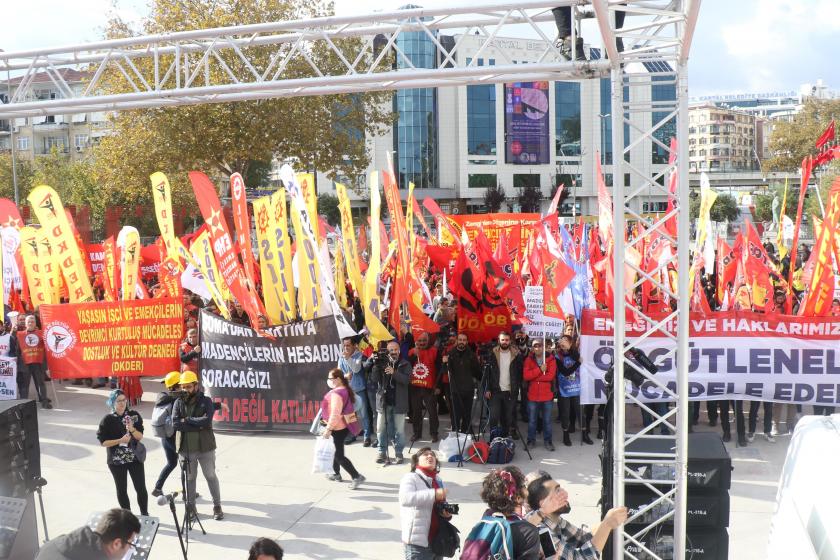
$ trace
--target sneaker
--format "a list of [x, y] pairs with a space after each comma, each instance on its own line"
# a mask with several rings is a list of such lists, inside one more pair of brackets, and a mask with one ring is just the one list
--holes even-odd
[[403, 455], [402, 454], [398, 454], [395, 458], [395, 464], [400, 465], [404, 463], [405, 459]]
[[774, 419], [771, 424], [772, 426], [770, 434], [773, 436], [779, 435], [779, 433], [777, 423]]
[[42, 409], [53, 409], [53, 405], [48, 401], [44, 401], [41, 403]]
[[154, 497], [159, 497], [163, 495], [162, 489], [156, 488], [150, 494]]
[[387, 457], [385, 454], [381, 453], [380, 454], [379, 453], [375, 462], [378, 464], [383, 464], [387, 461]]
[[213, 508], [213, 519], [216, 520], [222, 520], [224, 519], [224, 515], [222, 509], [220, 505], [215, 505]]
[[553, 442], [547, 441], [545, 443], [544, 441], [544, 446], [547, 451], [551, 452], [555, 451], [555, 448], [552, 443]]
[[371, 447], [371, 445], [372, 443], [370, 438], [365, 438], [363, 443], [363, 447]]
[[776, 441], [775, 437], [771, 434], [773, 433], [766, 433], [764, 434], [766, 439], [769, 443], [775, 443]]
[[342, 478], [340, 474], [336, 474], [334, 473], [332, 474], [328, 474], [327, 473], [326, 478], [331, 481], [340, 482], [342, 481]]
[[352, 479], [350, 485], [350, 489], [353, 490], [357, 489], [362, 483], [366, 481], [366, 478], [362, 475], [358, 475], [357, 477]]
[[749, 432], [748, 434], [747, 432], [746, 438], [747, 442], [752, 443], [753, 443], [755, 438], [755, 434], [753, 432]]

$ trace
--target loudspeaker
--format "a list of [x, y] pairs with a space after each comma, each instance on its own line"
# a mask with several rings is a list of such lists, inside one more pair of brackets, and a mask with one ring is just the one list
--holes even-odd
[[[710, 530], [688, 528], [685, 547], [686, 553], [685, 557], [694, 560], [728, 560], [728, 532], [726, 528]], [[644, 543], [647, 548], [656, 554], [663, 560], [672, 560], [674, 556], [673, 527], [662, 527], [659, 531], [654, 530], [638, 540]], [[650, 560], [654, 558], [637, 545], [625, 541], [625, 550], [640, 560]]]
[[[721, 528], [728, 527], [730, 514], [730, 501], [728, 492], [703, 493], [694, 488], [689, 488], [687, 499], [687, 512], [686, 523], [689, 528]], [[632, 517], [638, 510], [655, 500], [658, 496], [647, 487], [636, 485], [625, 487], [625, 503]], [[634, 523], [644, 525], [652, 522], [674, 508], [663, 503], [650, 510]], [[666, 524], [673, 525], [673, 518], [666, 522]], [[661, 491], [667, 491], [664, 486]]]
[[37, 416], [37, 402], [30, 400], [14, 400], [10, 401], [0, 401], [0, 496], [22, 498], [32, 490], [31, 481], [41, 476], [40, 463], [40, 452]]
[[[719, 434], [708, 432], [688, 434], [688, 448], [687, 485], [691, 488], [713, 491], [728, 491], [731, 485], [731, 459]], [[631, 442], [627, 447], [627, 452], [668, 453], [673, 451], [672, 440], [662, 439], [641, 439]], [[674, 480], [673, 466], [652, 461], [649, 465], [639, 465], [648, 469], [645, 478], [652, 479]]]

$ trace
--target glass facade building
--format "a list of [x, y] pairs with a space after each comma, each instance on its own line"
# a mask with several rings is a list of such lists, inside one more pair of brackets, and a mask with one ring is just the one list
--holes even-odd
[[[652, 76], [652, 82], [663, 81], [670, 83], [651, 86], [651, 98], [653, 102], [662, 101], [672, 101], [676, 100], [676, 87], [674, 84], [674, 78], [663, 76]], [[671, 138], [676, 136], [676, 118], [672, 117], [662, 126], [653, 133], [654, 137], [665, 146], [669, 146]], [[652, 164], [667, 164], [669, 157], [667, 151], [655, 142], [652, 142]], [[670, 111], [652, 113], [652, 126], [664, 119], [669, 115]]]
[[581, 156], [581, 101], [580, 84], [576, 82], [555, 82], [555, 116], [556, 132], [555, 143], [557, 156]]
[[492, 84], [483, 85], [467, 86], [467, 115], [468, 155], [496, 155], [496, 86]]
[[[409, 182], [413, 182], [417, 189], [438, 187], [437, 90], [430, 88], [398, 90], [394, 95], [394, 110], [398, 115], [398, 121], [394, 129], [395, 170], [400, 188], [407, 189]], [[437, 64], [436, 47], [430, 38], [423, 32], [401, 32], [396, 41], [397, 46], [416, 68], [435, 68]], [[411, 68], [399, 54], [396, 58], [397, 68]]]

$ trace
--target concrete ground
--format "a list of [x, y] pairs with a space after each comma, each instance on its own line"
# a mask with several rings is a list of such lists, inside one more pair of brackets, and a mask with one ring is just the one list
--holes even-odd
[[[368, 480], [359, 490], [351, 491], [347, 483], [328, 482], [322, 475], [311, 474], [313, 441], [310, 435], [217, 433], [217, 469], [226, 519], [214, 522], [206, 485], [200, 476], [198, 507], [207, 535], [191, 532], [189, 553], [192, 558], [230, 560], [245, 559], [251, 541], [262, 536], [278, 539], [290, 558], [338, 559], [347, 558], [379, 560], [401, 558], [399, 510], [397, 500], [399, 480], [409, 467], [375, 465], [375, 452], [356, 443], [348, 447], [348, 456]], [[107, 410], [105, 406], [106, 391], [53, 382], [58, 398], [54, 411], [40, 411], [39, 423], [43, 476], [49, 481], [43, 492], [49, 532], [53, 537], [83, 525], [89, 513], [117, 506], [114, 485], [95, 435], [98, 423]], [[782, 435], [774, 445], [760, 437], [746, 449], [727, 443], [734, 465], [731, 494], [730, 558], [745, 559], [764, 557], [778, 482], [789, 438]], [[568, 490], [573, 509], [568, 518], [574, 523], [595, 526], [601, 480], [598, 461], [599, 445], [581, 447], [578, 433], [573, 447], [563, 447], [561, 436], [555, 435], [556, 452], [548, 453], [541, 446], [533, 451], [533, 462], [518, 448], [515, 462], [524, 472], [542, 468], [554, 474]], [[449, 502], [462, 504], [455, 523], [464, 537], [484, 509], [479, 497], [480, 482], [491, 467], [468, 463], [463, 469], [446, 463], [440, 473], [449, 491]], [[167, 560], [181, 558], [177, 536], [168, 506], [158, 506], [150, 496], [150, 513], [160, 518], [160, 528], [150, 557]], [[158, 440], [147, 436], [146, 482], [150, 491], [165, 460]], [[144, 380], [145, 395], [138, 411], [148, 421], [159, 384]], [[181, 490], [176, 470], [166, 483], [166, 491]], [[705, 426], [705, 411], [699, 429], [718, 429]], [[133, 490], [128, 490], [137, 514]]]

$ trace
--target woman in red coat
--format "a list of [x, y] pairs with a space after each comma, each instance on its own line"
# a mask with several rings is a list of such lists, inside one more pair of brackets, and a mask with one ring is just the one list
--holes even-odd
[[550, 451], [554, 451], [552, 439], [552, 415], [556, 375], [557, 371], [555, 359], [544, 352], [544, 346], [542, 339], [535, 339], [532, 343], [532, 350], [525, 359], [523, 367], [523, 380], [528, 383], [528, 445], [535, 445], [536, 430], [538, 414], [542, 413], [544, 447]]

